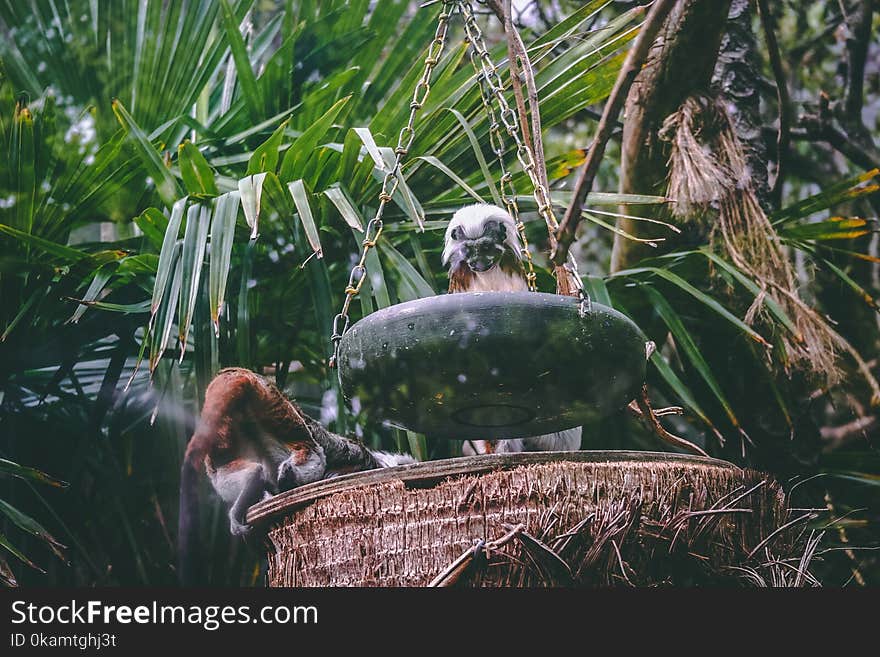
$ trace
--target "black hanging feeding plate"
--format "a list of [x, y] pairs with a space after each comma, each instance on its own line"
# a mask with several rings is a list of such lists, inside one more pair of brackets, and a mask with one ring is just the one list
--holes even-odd
[[613, 309], [596, 303], [581, 317], [578, 299], [552, 294], [528, 292], [473, 292], [435, 296], [398, 304], [373, 313], [354, 324], [341, 340], [338, 363], [342, 390], [349, 403], [355, 397], [371, 415], [397, 426], [438, 438], [465, 439], [509, 438], [539, 435], [583, 425], [621, 409], [635, 397], [645, 378], [645, 337], [632, 321]]

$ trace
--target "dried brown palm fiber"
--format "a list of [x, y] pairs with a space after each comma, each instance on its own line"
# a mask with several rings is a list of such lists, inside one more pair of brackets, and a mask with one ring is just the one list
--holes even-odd
[[727, 164], [727, 158], [719, 158], [713, 147], [722, 129], [717, 112], [709, 111], [713, 100], [705, 96], [691, 96], [684, 101], [678, 111], [667, 117], [660, 132], [660, 137], [671, 144], [671, 154], [669, 160], [668, 190], [667, 197], [672, 200], [671, 209], [673, 215], [680, 219], [692, 219], [703, 214], [707, 209], [718, 203], [727, 190], [738, 187], [747, 181], [737, 180], [735, 173]]
[[[483, 455], [366, 472], [312, 484], [278, 496], [252, 508], [248, 520], [266, 528], [270, 586], [425, 586], [429, 584], [467, 586], [563, 586], [745, 584], [763, 569], [771, 549], [776, 562], [799, 564], [804, 550], [786, 525], [791, 521], [780, 486], [766, 475], [714, 459], [644, 452], [568, 452]], [[814, 578], [805, 575], [798, 581], [807, 586]], [[795, 518], [794, 530], [804, 524]]]
[[794, 269], [772, 225], [761, 207], [754, 190], [744, 151], [725, 106], [720, 100], [704, 95], [696, 95], [686, 99], [677, 112], [666, 118], [660, 135], [671, 144], [667, 196], [673, 200], [672, 212], [679, 220], [704, 221], [713, 218], [710, 237], [713, 248], [719, 248], [740, 269], [752, 278], [761, 290], [743, 318], [748, 323], [760, 322], [769, 327], [776, 326], [766, 307], [766, 300], [769, 296], [793, 322], [797, 332], [781, 330], [778, 335], [783, 351], [779, 359], [788, 373], [793, 368], [811, 374], [827, 387], [838, 383], [843, 377], [836, 358], [842, 350], [851, 356], [872, 390], [875, 400], [880, 401], [880, 386], [859, 354], [831, 325], [828, 319], [819, 314], [800, 298]]

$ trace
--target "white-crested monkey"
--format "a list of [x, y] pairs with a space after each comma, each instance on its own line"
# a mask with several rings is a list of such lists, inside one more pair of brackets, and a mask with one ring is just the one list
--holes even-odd
[[235, 535], [246, 535], [251, 529], [245, 520], [249, 507], [271, 495], [338, 474], [415, 462], [411, 456], [370, 450], [360, 442], [330, 432], [304, 412], [264, 378], [246, 369], [230, 368], [220, 371], [207, 388], [201, 418], [187, 448], [182, 467], [179, 518], [179, 577], [182, 583], [191, 584], [197, 580], [198, 556], [198, 485], [200, 472], [205, 471], [218, 494], [229, 506], [230, 530]]
[[[442, 262], [448, 267], [449, 293], [487, 291], [528, 291], [528, 285], [523, 264], [522, 247], [515, 222], [508, 212], [498, 206], [481, 203], [460, 208], [453, 216], [446, 230]], [[580, 449], [582, 428], [576, 428], [540, 436], [502, 440], [478, 440], [464, 442], [463, 451], [466, 455], [499, 452], [546, 451], [574, 451]]]

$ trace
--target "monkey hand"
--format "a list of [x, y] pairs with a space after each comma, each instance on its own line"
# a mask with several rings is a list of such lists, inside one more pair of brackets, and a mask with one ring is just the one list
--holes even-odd
[[246, 522], [246, 512], [243, 517], [239, 518], [230, 514], [230, 530], [233, 536], [246, 536], [252, 532], [253, 526]]
[[279, 491], [289, 490], [322, 479], [325, 474], [327, 463], [323, 449], [318, 444], [312, 444], [299, 449], [294, 449], [288, 458], [281, 462], [278, 468], [277, 477]]

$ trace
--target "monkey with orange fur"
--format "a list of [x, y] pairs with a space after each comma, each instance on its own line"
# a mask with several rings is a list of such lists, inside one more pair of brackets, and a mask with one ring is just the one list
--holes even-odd
[[188, 445], [182, 466], [179, 523], [179, 576], [182, 583], [191, 584], [197, 580], [198, 556], [198, 484], [200, 473], [206, 472], [214, 488], [229, 507], [230, 528], [233, 535], [245, 535], [252, 531], [245, 518], [249, 507], [274, 494], [342, 473], [415, 462], [410, 456], [369, 450], [361, 442], [332, 433], [306, 414], [264, 378], [246, 369], [229, 368], [220, 371], [207, 388], [201, 417], [196, 430]]

